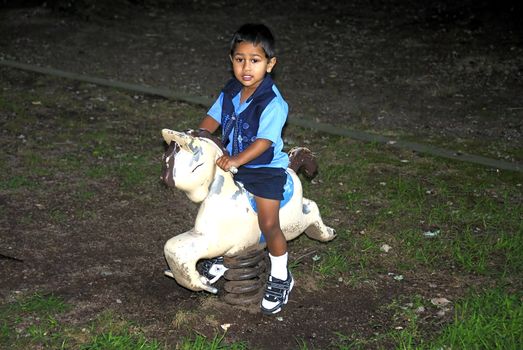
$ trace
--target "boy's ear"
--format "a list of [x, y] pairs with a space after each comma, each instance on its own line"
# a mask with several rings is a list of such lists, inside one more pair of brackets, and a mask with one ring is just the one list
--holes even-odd
[[276, 57], [272, 57], [269, 61], [267, 67], [267, 73], [270, 73], [274, 67], [276, 65], [277, 61]]
[[229, 54], [230, 61], [233, 62], [233, 58], [231, 54]]

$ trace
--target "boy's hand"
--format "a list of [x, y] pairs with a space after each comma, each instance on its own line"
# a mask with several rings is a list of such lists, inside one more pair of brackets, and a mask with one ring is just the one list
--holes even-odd
[[229, 171], [232, 167], [238, 168], [241, 164], [236, 158], [237, 157], [231, 157], [227, 155], [224, 155], [217, 159], [216, 163], [219, 167], [225, 171]]
[[232, 166], [236, 169], [254, 159], [260, 155], [271, 146], [272, 142], [269, 140], [260, 138], [257, 139], [243, 151], [234, 156], [224, 155], [217, 159], [216, 163], [219, 167], [225, 171], [231, 171]]

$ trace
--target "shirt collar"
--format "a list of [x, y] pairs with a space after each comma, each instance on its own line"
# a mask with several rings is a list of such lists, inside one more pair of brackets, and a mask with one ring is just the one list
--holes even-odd
[[[249, 103], [254, 99], [259, 96], [268, 91], [272, 91], [273, 82], [272, 78], [270, 74], [266, 74], [263, 80], [260, 85], [256, 88], [255, 92], [244, 102]], [[241, 90], [243, 86], [236, 78], [232, 78], [226, 85], [224, 88], [223, 92], [229, 94], [231, 99], [238, 94]]]

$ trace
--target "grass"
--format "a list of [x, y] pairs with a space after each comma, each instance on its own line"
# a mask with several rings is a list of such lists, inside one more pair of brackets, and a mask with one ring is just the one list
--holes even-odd
[[239, 350], [250, 349], [245, 343], [241, 342], [237, 342], [230, 344], [225, 344], [225, 333], [219, 335], [215, 335], [211, 340], [205, 336], [197, 333], [194, 337], [184, 338], [177, 348], [181, 350]]
[[[323, 148], [322, 155], [328, 159], [320, 166], [322, 183], [314, 185], [304, 184], [310, 197], [324, 196], [323, 201], [318, 201], [322, 212], [332, 217], [345, 217], [352, 230], [338, 236], [336, 246], [329, 246], [310, 269], [326, 278], [341, 277], [350, 283], [360, 283], [376, 272], [388, 272], [418, 274], [446, 271], [452, 275], [456, 273], [473, 276], [481, 275], [503, 284], [508, 283], [513, 290], [522, 285], [514, 280], [521, 279], [523, 227], [520, 217], [523, 210], [521, 199], [521, 174], [507, 173], [489, 173], [489, 169], [440, 159], [417, 158], [408, 153], [374, 145], [354, 145], [351, 141], [333, 138], [330, 145]], [[433, 336], [418, 324], [419, 317], [411, 309], [405, 318], [410, 320], [407, 327], [393, 335], [381, 334], [366, 340], [357, 336], [347, 337], [336, 346], [340, 349], [356, 349], [383, 344], [392, 344], [401, 349], [481, 348], [504, 349], [516, 348], [513, 340], [516, 327], [521, 327], [521, 320], [508, 324], [503, 321], [515, 317], [510, 313], [489, 314], [481, 309], [495, 294], [501, 304], [521, 299], [509, 292], [501, 292], [478, 286], [484, 294], [474, 294], [456, 303], [456, 312], [461, 312], [447, 327], [441, 337], [429, 344]], [[353, 149], [350, 164], [328, 164], [335, 159], [341, 159], [348, 149]], [[483, 328], [476, 320], [487, 320], [493, 318], [500, 322], [491, 328]], [[482, 335], [493, 339], [491, 344], [482, 339], [483, 345], [474, 342], [475, 336], [480, 340]], [[387, 254], [379, 248], [385, 243], [393, 247]], [[325, 188], [325, 183], [336, 184], [335, 192]], [[331, 210], [322, 210], [327, 204]], [[471, 322], [470, 327], [464, 320]], [[506, 337], [507, 343], [501, 341]], [[300, 348], [308, 348], [302, 344]]]
[[411, 321], [406, 329], [393, 335], [398, 344], [397, 348], [406, 350], [415, 349], [496, 349], [519, 349], [523, 343], [523, 305], [521, 292], [514, 294], [497, 288], [479, 293], [472, 293], [457, 303], [454, 312], [454, 322], [448, 325], [431, 341], [426, 341], [421, 338], [421, 332], [418, 328], [418, 317], [411, 313], [410, 317]]
[[[0, 307], [0, 348], [15, 350], [43, 348], [50, 349], [108, 350], [152, 350], [169, 349], [157, 340], [147, 338], [140, 329], [109, 311], [100, 314], [98, 318], [89, 324], [72, 326], [67, 325], [62, 319], [62, 315], [73, 307], [67, 304], [60, 298], [53, 295], [46, 295], [36, 294], [26, 298], [22, 298], [14, 302]], [[197, 333], [192, 337], [184, 337], [175, 348], [182, 350], [236, 350], [249, 349], [244, 342], [225, 343], [225, 333], [209, 338]]]
[[[373, 238], [392, 243], [397, 247], [401, 246], [408, 254], [402, 256], [405, 262], [417, 262], [429, 267], [435, 267], [449, 262], [469, 272], [480, 273], [503, 273], [516, 271], [521, 264], [521, 257], [517, 252], [521, 244], [522, 225], [519, 214], [523, 211], [522, 204], [510, 196], [515, 187], [509, 183], [493, 180], [500, 186], [494, 190], [494, 184], [487, 185], [483, 182], [486, 169], [477, 169], [481, 177], [469, 176], [463, 177], [463, 173], [441, 172], [439, 176], [434, 174], [439, 163], [422, 158], [423, 166], [402, 165], [394, 152], [382, 152], [375, 158], [375, 146], [370, 144], [368, 150], [363, 150], [364, 159], [356, 157], [356, 165], [322, 166], [322, 180], [328, 182], [337, 181], [335, 198], [345, 204], [346, 213], [353, 214], [353, 226], [362, 223], [366, 231], [371, 232]], [[437, 227], [440, 234], [433, 239], [428, 239], [422, 234], [431, 227]], [[498, 264], [491, 265], [492, 259], [500, 259], [507, 262], [501, 271]], [[381, 165], [385, 167], [375, 176], [370, 176]], [[347, 150], [347, 147], [333, 145], [332, 148]], [[393, 167], [389, 165], [395, 157], [397, 164]], [[460, 164], [462, 168], [472, 167], [466, 164]], [[321, 188], [323, 195], [330, 192]], [[308, 186], [307, 190], [314, 190], [314, 186]], [[520, 190], [516, 197], [522, 196]]]
[[[335, 241], [322, 245], [302, 237], [289, 244], [291, 253], [304, 258], [290, 265], [296, 276], [309, 275], [319, 284], [347, 283], [356, 288], [367, 282], [380, 288], [381, 275], [396, 286], [418, 282], [418, 290], [406, 292], [401, 297], [410, 301], [408, 307], [398, 301], [383, 310], [389, 322], [376, 325], [374, 336], [329, 329], [335, 349], [386, 348], [414, 349], [465, 348], [512, 348], [519, 340], [517, 330], [521, 328], [521, 295], [515, 292], [523, 289], [523, 223], [520, 216], [523, 211], [523, 177], [520, 173], [497, 171], [479, 166], [421, 155], [374, 143], [364, 143], [289, 126], [285, 133], [295, 144], [306, 145], [317, 153], [321, 172], [313, 182], [303, 181], [305, 195], [318, 203], [325, 222], [337, 229], [338, 236]], [[67, 91], [51, 79], [35, 86], [30, 95], [10, 87], [0, 91], [0, 107], [4, 133], [0, 146], [6, 150], [0, 157], [0, 194], [11, 203], [21, 203], [21, 209], [0, 205], [0, 213], [6, 217], [15, 215], [17, 224], [23, 226], [51, 225], [68, 228], [81, 221], [89, 223], [108, 217], [104, 207], [136, 201], [153, 208], [158, 201], [161, 145], [159, 130], [165, 127], [181, 130], [195, 126], [205, 111], [200, 108], [163, 100], [154, 100], [147, 103], [126, 93], [80, 84]], [[96, 320], [72, 327], [62, 321], [63, 314], [75, 307], [54, 296], [40, 294], [1, 305], [0, 313], [0, 347], [19, 349], [43, 347], [85, 349], [167, 349], [163, 339], [151, 339], [135, 325], [112, 313], [97, 315]], [[436, 318], [438, 309], [430, 304], [427, 288], [420, 283], [433, 276], [449, 276], [465, 287], [445, 286], [452, 295], [454, 318]], [[242, 349], [250, 347], [242, 342], [228, 342], [228, 334], [218, 329], [214, 335], [197, 334], [175, 340], [179, 349]], [[200, 319], [180, 310], [174, 322], [185, 331]], [[296, 339], [296, 348], [307, 349], [309, 345], [305, 339]], [[431, 314], [418, 315], [414, 309], [423, 305]], [[45, 93], [54, 84], [55, 94]], [[406, 278], [402, 281], [392, 279], [400, 275]], [[42, 205], [42, 209], [34, 210], [34, 204]], [[394, 329], [396, 321], [403, 329]]]
[[453, 324], [447, 326], [433, 343], [433, 348], [445, 347], [452, 348], [466, 348], [471, 349], [475, 348], [494, 349], [519, 349], [523, 343], [523, 309], [522, 294], [509, 294], [497, 288], [480, 294], [474, 294], [459, 302], [456, 308]]
[[141, 335], [134, 335], [124, 332], [120, 334], [114, 334], [111, 332], [101, 334], [94, 336], [88, 344], [85, 344], [80, 347], [81, 350], [125, 350], [129, 349], [152, 350], [160, 349], [160, 344], [156, 341], [148, 341]]
[[335, 247], [330, 247], [322, 254], [317, 256], [317, 263], [313, 263], [313, 271], [325, 277], [329, 277], [337, 275], [341, 272], [346, 272], [349, 264], [348, 259], [344, 252]]
[[33, 348], [38, 345], [50, 348], [62, 348], [63, 341], [60, 335], [62, 330], [55, 316], [65, 311], [70, 307], [57, 297], [52, 295], [46, 295], [36, 294], [28, 298], [16, 301], [15, 303], [4, 305], [0, 307], [0, 345], [10, 349], [24, 349]]

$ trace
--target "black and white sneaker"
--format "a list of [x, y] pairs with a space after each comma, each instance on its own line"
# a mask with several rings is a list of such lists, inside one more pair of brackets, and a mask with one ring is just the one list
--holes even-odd
[[223, 257], [219, 257], [211, 259], [205, 260], [201, 265], [202, 275], [208, 279], [210, 284], [214, 283], [220, 279], [228, 269], [228, 268], [224, 266], [224, 261]]
[[263, 314], [270, 315], [275, 314], [281, 311], [282, 307], [288, 302], [289, 295], [292, 289], [294, 284], [294, 280], [289, 270], [287, 280], [281, 280], [269, 275], [264, 294], [261, 304], [261, 310]]

